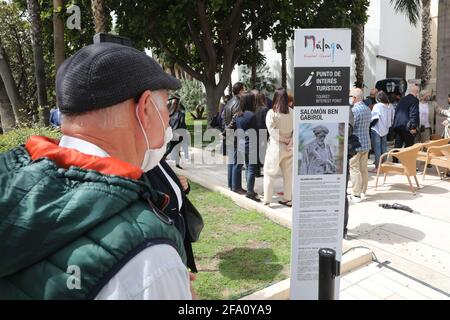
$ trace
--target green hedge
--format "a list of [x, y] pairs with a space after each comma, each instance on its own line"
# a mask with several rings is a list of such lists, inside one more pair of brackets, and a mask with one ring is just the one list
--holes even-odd
[[61, 131], [50, 128], [19, 128], [21, 129], [16, 129], [8, 132], [0, 136], [0, 153], [7, 151], [25, 143], [27, 139], [31, 136], [35, 135], [42, 136], [47, 136], [53, 138], [57, 138], [61, 137]]

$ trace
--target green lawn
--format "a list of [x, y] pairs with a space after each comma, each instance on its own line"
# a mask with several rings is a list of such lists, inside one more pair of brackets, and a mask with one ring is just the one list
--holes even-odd
[[201, 299], [238, 299], [289, 277], [290, 249], [290, 230], [280, 226], [265, 218], [263, 214], [253, 211], [248, 211], [241, 208], [225, 196], [212, 192], [192, 183], [191, 185], [192, 191], [189, 197], [202, 214], [205, 222], [205, 227], [198, 242], [193, 246], [197, 264], [199, 271], [197, 279], [194, 283], [194, 287]]
[[201, 124], [202, 126], [202, 134], [207, 128], [207, 119], [199, 120], [194, 120], [192, 116], [188, 111], [186, 114], [186, 124], [188, 129], [193, 137], [194, 131], [194, 124], [198, 124], [197, 125]]
[[28, 138], [34, 135], [41, 136], [45, 136], [58, 139], [61, 137], [61, 133], [58, 130], [50, 128], [42, 128], [36, 127], [38, 128], [24, 128], [16, 129], [4, 134], [0, 135], [0, 153], [5, 152], [27, 142]]
[[[190, 133], [191, 137], [191, 145], [194, 146], [194, 135], [195, 129], [194, 124], [200, 125], [201, 123], [202, 137], [204, 136], [204, 133], [207, 129], [207, 119], [201, 120], [194, 120], [191, 114], [187, 112], [186, 115], [186, 122], [187, 128]], [[208, 146], [213, 142], [211, 141], [202, 141], [202, 148], [206, 148]]]

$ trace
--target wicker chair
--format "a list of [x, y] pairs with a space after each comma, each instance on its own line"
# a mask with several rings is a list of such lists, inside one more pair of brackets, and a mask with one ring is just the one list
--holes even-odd
[[[377, 190], [379, 177], [380, 174], [384, 174], [384, 180], [383, 184], [386, 182], [387, 174], [390, 173], [402, 175], [406, 176], [409, 183], [410, 189], [415, 195], [416, 191], [413, 186], [410, 177], [414, 177], [418, 189], [420, 186], [417, 177], [416, 167], [417, 161], [417, 156], [419, 152], [422, 148], [422, 144], [417, 144], [411, 147], [402, 149], [394, 149], [386, 153], [381, 156], [377, 174], [375, 190]], [[395, 163], [389, 160], [389, 157], [394, 157], [398, 159], [400, 163]], [[383, 162], [384, 158], [388, 161]]]
[[436, 167], [437, 172], [440, 178], [442, 178], [440, 172], [439, 168], [446, 168], [444, 177], [449, 172], [450, 168], [450, 144], [442, 146], [438, 146], [432, 147], [428, 149], [429, 153], [425, 165], [425, 170], [423, 176], [425, 180], [427, 164], [429, 164]]
[[[432, 147], [438, 147], [448, 145], [450, 142], [450, 138], [446, 138], [448, 139], [441, 139], [422, 144], [422, 150], [418, 152], [417, 161], [419, 161], [425, 163], [423, 175], [423, 177], [425, 177], [428, 167], [429, 163], [428, 162], [429, 157], [434, 156], [442, 156], [442, 152], [441, 154], [438, 150]], [[437, 167], [437, 169], [439, 175], [439, 170]]]

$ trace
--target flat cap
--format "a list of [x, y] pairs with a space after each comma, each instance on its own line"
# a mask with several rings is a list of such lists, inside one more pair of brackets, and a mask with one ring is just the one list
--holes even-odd
[[316, 135], [320, 134], [318, 133], [323, 133], [327, 134], [329, 133], [329, 129], [326, 127], [322, 125], [319, 125], [313, 128], [313, 133]]
[[163, 89], [174, 90], [181, 88], [181, 82], [165, 72], [155, 60], [143, 52], [131, 47], [118, 44], [105, 42], [90, 45], [81, 49], [63, 63], [58, 70], [56, 80], [57, 105], [62, 113], [67, 114], [81, 113], [109, 107], [138, 96], [146, 90], [154, 91]]

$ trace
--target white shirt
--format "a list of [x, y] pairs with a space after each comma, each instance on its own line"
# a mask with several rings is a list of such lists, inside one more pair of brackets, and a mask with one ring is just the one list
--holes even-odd
[[158, 165], [159, 167], [164, 174], [166, 178], [169, 182], [176, 195], [178, 203], [178, 207], [180, 211], [181, 210], [182, 204], [182, 196], [181, 191], [177, 184], [175, 182], [170, 176], [159, 163]]
[[[187, 269], [176, 250], [170, 245], [161, 244], [152, 246], [142, 251], [138, 254], [122, 267], [116, 275], [104, 286], [95, 299], [101, 300], [191, 300], [192, 296], [190, 291], [189, 274]], [[110, 157], [107, 153], [96, 145], [80, 139], [63, 135], [59, 145], [62, 147], [74, 149], [86, 154], [102, 157]], [[170, 178], [169, 182], [174, 182]]]
[[395, 110], [392, 104], [386, 105], [382, 103], [378, 103], [373, 107], [372, 114], [372, 121], [378, 118], [378, 122], [372, 128], [381, 138], [387, 135], [394, 122]]
[[59, 146], [67, 148], [74, 149], [85, 154], [101, 157], [103, 158], [110, 157], [106, 152], [97, 146], [91, 143], [78, 138], [67, 136], [63, 136], [60, 141]]
[[426, 128], [431, 128], [430, 122], [429, 119], [429, 104], [427, 103], [421, 103], [419, 104], [420, 120], [420, 125], [425, 127]]

